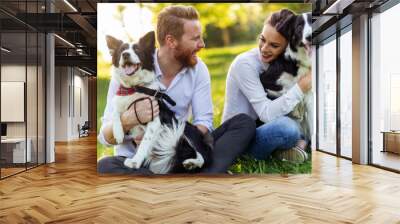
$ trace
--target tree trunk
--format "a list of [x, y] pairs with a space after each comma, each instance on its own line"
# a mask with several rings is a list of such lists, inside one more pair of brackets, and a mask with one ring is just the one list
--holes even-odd
[[230, 36], [228, 28], [223, 28], [222, 30], [222, 34], [223, 46], [227, 46], [230, 45], [231, 39], [230, 41]]

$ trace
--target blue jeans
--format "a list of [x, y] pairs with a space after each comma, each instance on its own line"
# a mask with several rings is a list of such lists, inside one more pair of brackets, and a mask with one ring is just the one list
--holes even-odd
[[284, 116], [262, 125], [257, 128], [255, 137], [250, 145], [248, 152], [251, 155], [255, 158], [261, 160], [266, 159], [270, 156], [273, 151], [280, 149], [289, 149], [295, 146], [297, 142], [301, 137], [301, 131], [299, 126], [297, 122], [288, 117]]

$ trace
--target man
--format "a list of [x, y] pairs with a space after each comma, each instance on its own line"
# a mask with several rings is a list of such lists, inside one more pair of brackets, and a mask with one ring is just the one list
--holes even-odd
[[[193, 117], [193, 123], [202, 133], [211, 132], [214, 139], [213, 164], [203, 172], [216, 173], [226, 172], [235, 159], [239, 155], [247, 148], [255, 133], [255, 123], [248, 115], [240, 114], [228, 120], [215, 130], [213, 130], [213, 115], [209, 72], [206, 66], [196, 54], [205, 46], [202, 35], [198, 12], [191, 6], [170, 6], [163, 9], [158, 16], [157, 27], [157, 39], [160, 47], [156, 51], [154, 57], [155, 74], [163, 92], [170, 96], [178, 104], [170, 109], [175, 112], [178, 119], [187, 120], [191, 110]], [[135, 150], [131, 139], [127, 135], [123, 144], [116, 146], [115, 156], [101, 159], [98, 163], [98, 172], [103, 173], [149, 173], [148, 169], [131, 169], [124, 166], [123, 162], [126, 157], [133, 157]], [[111, 80], [107, 98], [107, 103], [100, 132], [98, 138], [101, 143], [109, 146], [116, 143], [112, 131], [111, 117], [112, 109], [111, 100], [119, 86], [115, 81]], [[151, 104], [147, 101], [142, 101], [137, 104], [137, 110], [140, 121], [150, 122], [152, 115]], [[133, 106], [121, 116], [124, 131], [128, 131], [138, 123]], [[159, 111], [157, 101], [153, 98], [153, 115], [157, 116]], [[140, 143], [140, 139], [135, 139], [135, 143]], [[143, 96], [137, 94], [138, 98]]]

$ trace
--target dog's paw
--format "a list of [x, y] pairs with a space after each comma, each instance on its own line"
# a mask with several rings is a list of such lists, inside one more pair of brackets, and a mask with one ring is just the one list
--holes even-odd
[[126, 159], [125, 158], [124, 164], [126, 167], [133, 168], [135, 164], [133, 163], [132, 159], [128, 159], [130, 158]]
[[130, 159], [126, 159], [124, 162], [124, 164], [126, 167], [138, 169], [140, 168], [144, 160], [142, 157], [135, 155], [134, 157]]
[[192, 170], [197, 168], [201, 168], [203, 165], [204, 164], [199, 161], [200, 160], [194, 159], [187, 159], [182, 163], [185, 169], [188, 170]]
[[123, 128], [119, 128], [115, 126], [113, 128], [113, 134], [115, 139], [117, 143], [118, 144], [122, 144], [124, 139], [124, 133], [122, 129]]

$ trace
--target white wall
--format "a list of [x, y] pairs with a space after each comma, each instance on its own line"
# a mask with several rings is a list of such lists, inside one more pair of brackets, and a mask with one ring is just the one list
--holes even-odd
[[[56, 132], [55, 141], [66, 141], [73, 140], [78, 138], [78, 124], [83, 125], [88, 119], [88, 78], [81, 76], [84, 74], [75, 68], [69, 67], [56, 67], [56, 81], [55, 106]], [[82, 111], [80, 112], [80, 105]]]
[[55, 70], [55, 98], [55, 141], [67, 141], [68, 137], [67, 133], [68, 133], [67, 129], [68, 125], [67, 126], [68, 110], [68, 99], [69, 101], [68, 92], [69, 80], [68, 71], [68, 67], [56, 67]]
[[[26, 83], [25, 76], [28, 71], [28, 83], [31, 88], [27, 88], [27, 108], [27, 122], [29, 122], [28, 127], [28, 138], [31, 132], [33, 134], [33, 129], [36, 137], [36, 123], [37, 119], [36, 110], [36, 106], [41, 107], [43, 105], [37, 105], [36, 92], [36, 83], [37, 81], [30, 78], [30, 74], [36, 74], [36, 66], [29, 66], [25, 67], [25, 65], [1, 65], [1, 81], [5, 81], [16, 82], [14, 81], [22, 82]], [[10, 137], [25, 137], [25, 130], [26, 122], [7, 122], [7, 135]], [[7, 110], [9, 108], [0, 108], [3, 110]]]
[[[20, 122], [7, 122], [7, 137], [12, 138], [25, 138], [25, 134], [29, 140], [33, 161], [34, 163], [38, 157], [38, 163], [44, 163], [45, 144], [44, 137], [45, 132], [44, 129], [45, 122], [44, 117], [44, 88], [42, 68], [39, 65], [38, 67], [29, 65], [28, 66], [17, 64], [3, 64], [1, 67], [1, 78], [2, 82], [24, 82], [26, 85], [26, 106], [22, 106], [21, 110], [22, 114], [26, 112], [27, 120]], [[13, 113], [12, 109], [9, 107], [1, 107], [2, 112]], [[2, 98], [8, 96], [2, 95]], [[23, 90], [21, 94], [25, 94]], [[25, 80], [27, 77], [27, 83]]]
[[[20, 81], [25, 82], [26, 67], [21, 65], [2, 65], [1, 68], [1, 80], [4, 81]], [[25, 122], [7, 122], [7, 136], [10, 137], [25, 137]], [[5, 110], [8, 108], [1, 108], [1, 110]], [[29, 66], [27, 70], [30, 70]]]
[[73, 105], [74, 103], [73, 114], [72, 112], [73, 117], [71, 125], [72, 129], [70, 133], [72, 139], [73, 138], [78, 137], [78, 130], [77, 128], [78, 124], [83, 125], [85, 121], [88, 121], [88, 78], [86, 77], [82, 77], [83, 73], [82, 73], [78, 70], [74, 69], [74, 81], [73, 83], [74, 89], [73, 93], [72, 91], [73, 96], [71, 96], [74, 100]]

